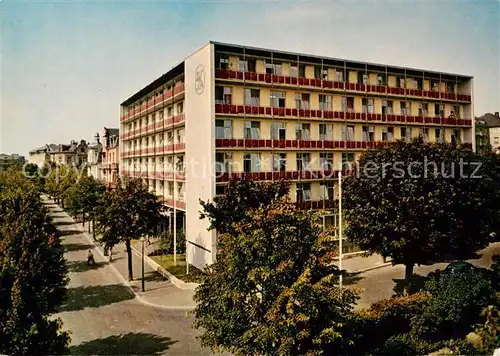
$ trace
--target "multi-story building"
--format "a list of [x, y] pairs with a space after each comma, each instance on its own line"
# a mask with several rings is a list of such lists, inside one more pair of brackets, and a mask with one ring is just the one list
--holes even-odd
[[335, 214], [326, 212], [334, 207], [337, 191], [334, 177], [337, 171], [346, 169], [365, 149], [375, 147], [384, 142], [421, 136], [427, 141], [447, 141], [474, 147], [472, 88], [472, 77], [467, 76], [264, 49], [210, 42], [168, 72], [121, 103], [121, 174], [140, 177], [161, 196], [176, 218], [181, 216], [181, 224], [186, 226], [187, 258], [191, 264], [201, 267], [214, 261], [216, 251], [216, 231], [207, 231], [208, 221], [199, 219], [199, 199], [208, 200], [223, 192], [228, 179], [246, 174], [263, 181], [286, 179], [291, 181], [291, 198], [299, 207], [307, 209], [325, 209], [324, 225], [336, 225]]
[[94, 137], [94, 142], [88, 145], [87, 158], [88, 172], [89, 176], [91, 176], [97, 179], [101, 179], [101, 175], [102, 153], [102, 145], [100, 141], [100, 137], [98, 133]]
[[29, 162], [36, 164], [41, 167], [45, 164], [82, 166], [81, 165], [87, 163], [87, 155], [88, 145], [84, 139], [79, 142], [72, 140], [69, 145], [67, 144], [49, 144], [33, 150], [29, 152]]
[[58, 145], [54, 144], [47, 144], [45, 145], [40, 147], [32, 150], [29, 152], [29, 157], [28, 161], [31, 163], [35, 164], [41, 168], [43, 166], [50, 163], [50, 154], [56, 150]]
[[18, 165], [16, 166], [22, 167], [25, 162], [25, 158], [24, 157], [17, 154], [10, 154], [12, 155], [0, 153], [0, 172], [5, 171], [6, 171], [11, 167]]
[[484, 154], [488, 153], [493, 152], [500, 154], [500, 116], [499, 112], [495, 112], [494, 114], [490, 113], [486, 113], [480, 117], [475, 118], [476, 149], [478, 153]]
[[107, 186], [112, 188], [115, 186], [119, 172], [119, 129], [113, 128], [104, 128], [103, 141], [102, 146], [102, 161], [101, 168], [102, 172], [101, 176]]

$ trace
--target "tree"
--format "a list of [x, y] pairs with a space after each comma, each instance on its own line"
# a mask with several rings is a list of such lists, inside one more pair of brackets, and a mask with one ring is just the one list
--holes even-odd
[[61, 321], [50, 316], [62, 302], [65, 296], [68, 281], [63, 248], [55, 233], [55, 228], [51, 223], [41, 203], [38, 188], [19, 173], [6, 176], [0, 175], [0, 329], [0, 353], [9, 354], [38, 354], [42, 351], [48, 354], [66, 354], [69, 337], [68, 333], [60, 331]]
[[107, 192], [105, 197], [103, 198], [104, 206], [99, 212], [97, 224], [102, 235], [102, 241], [109, 248], [120, 242], [124, 242], [126, 246], [128, 257], [128, 264], [129, 280], [133, 280], [131, 240], [144, 236], [161, 222], [165, 220], [164, 212], [165, 208], [156, 195], [148, 191], [148, 187], [142, 183], [140, 179], [127, 179], [123, 181], [118, 181], [115, 189]]
[[[464, 150], [445, 144], [424, 144], [420, 138], [409, 143], [399, 141], [374, 150], [365, 151], [362, 155], [354, 175], [346, 178], [343, 184], [344, 212], [346, 223], [345, 233], [347, 238], [364, 249], [392, 259], [393, 264], [404, 264], [406, 268], [405, 275], [408, 289], [415, 264], [430, 264], [450, 258], [468, 258], [474, 252], [487, 246], [492, 231], [498, 223], [498, 197], [495, 187], [499, 184], [493, 184], [491, 179], [487, 178], [491, 173], [483, 166], [476, 172], [476, 162], [481, 164], [482, 158], [468, 150]], [[482, 179], [473, 178], [482, 174]]]
[[250, 210], [270, 203], [275, 200], [288, 195], [289, 189], [289, 183], [283, 180], [263, 184], [253, 180], [246, 176], [241, 177], [243, 178], [230, 180], [226, 189], [225, 195], [214, 198], [214, 202], [206, 201], [208, 202], [200, 201], [203, 210], [200, 215], [201, 218], [208, 218], [210, 223], [210, 229], [215, 229], [220, 233], [224, 233], [228, 232], [232, 229], [233, 223], [237, 222], [248, 221], [250, 218], [248, 214]]
[[[333, 354], [349, 343], [348, 322], [357, 296], [349, 289], [341, 290], [336, 284], [340, 270], [333, 264], [334, 242], [315, 222], [315, 217], [312, 213], [298, 210], [285, 198], [272, 200], [267, 204], [244, 212], [238, 210], [235, 217], [228, 217], [233, 221], [241, 219], [230, 227], [218, 220], [213, 222], [213, 226], [225, 226], [227, 232], [219, 236], [216, 262], [205, 269], [201, 284], [196, 290], [194, 299], [197, 301], [195, 327], [203, 329], [202, 344], [215, 350], [226, 350], [239, 355], [273, 354], [278, 355], [301, 354]], [[226, 196], [227, 200], [249, 201], [243, 197], [229, 195], [246, 193], [238, 187], [233, 187]], [[226, 219], [226, 215], [212, 212], [218, 218]], [[256, 194], [252, 188], [249, 193]]]

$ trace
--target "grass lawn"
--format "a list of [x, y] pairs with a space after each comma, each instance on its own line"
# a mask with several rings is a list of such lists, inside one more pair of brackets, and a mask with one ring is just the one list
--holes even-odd
[[165, 269], [176, 277], [180, 279], [185, 282], [193, 282], [198, 283], [200, 280], [201, 271], [191, 265], [189, 267], [189, 275], [186, 275], [186, 263], [184, 254], [177, 254], [177, 265], [174, 265], [174, 256], [172, 255], [150, 256], [152, 259]]

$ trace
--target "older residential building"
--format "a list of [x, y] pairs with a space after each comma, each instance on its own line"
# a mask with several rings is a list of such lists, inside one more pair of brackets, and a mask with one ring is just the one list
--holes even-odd
[[88, 145], [84, 139], [79, 142], [75, 141], [71, 141], [70, 144], [49, 144], [33, 150], [29, 152], [29, 162], [34, 163], [41, 167], [45, 164], [66, 165], [73, 165], [79, 167], [87, 162], [87, 155]]
[[469, 76], [317, 56], [311, 55], [210, 42], [182, 62], [123, 102], [121, 106], [121, 174], [142, 178], [150, 188], [162, 196], [165, 204], [171, 209], [175, 229], [185, 224], [188, 262], [199, 268], [214, 261], [216, 252], [216, 231], [207, 231], [208, 221], [199, 219], [199, 199], [210, 200], [223, 193], [228, 180], [245, 174], [262, 181], [286, 179], [291, 181], [291, 199], [303, 209], [323, 209], [325, 226], [337, 226], [334, 201], [337, 197], [336, 174], [339, 170], [347, 171], [364, 149], [375, 147], [384, 142], [421, 136], [427, 141], [450, 142], [474, 148], [473, 95], [473, 79]]
[[102, 152], [102, 146], [98, 132], [94, 137], [94, 142], [88, 145], [87, 158], [88, 170], [88, 174], [93, 177], [97, 179], [101, 179], [102, 173], [101, 175]]
[[489, 113], [485, 114], [480, 117], [475, 118], [476, 138], [476, 148], [478, 153], [483, 154], [494, 152], [500, 155], [500, 115], [498, 111], [493, 114]]
[[58, 145], [54, 144], [47, 144], [43, 146], [35, 149], [34, 149], [29, 152], [29, 157], [28, 161], [41, 167], [45, 165], [50, 163], [50, 154], [56, 150]]
[[102, 174], [102, 178], [109, 187], [114, 187], [116, 183], [119, 172], [119, 162], [120, 158], [119, 153], [119, 129], [113, 128], [104, 128], [103, 141], [102, 146], [102, 162], [101, 166]]
[[17, 165], [23, 167], [21, 166], [25, 163], [25, 159], [24, 157], [17, 154], [12, 154], [12, 155], [0, 153], [0, 172], [5, 171], [7, 171], [10, 167], [15, 166]]

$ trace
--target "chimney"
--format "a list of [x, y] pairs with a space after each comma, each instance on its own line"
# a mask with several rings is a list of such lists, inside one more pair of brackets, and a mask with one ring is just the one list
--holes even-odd
[[499, 112], [495, 112], [495, 116], [498, 117], [500, 117], [499, 114]]

